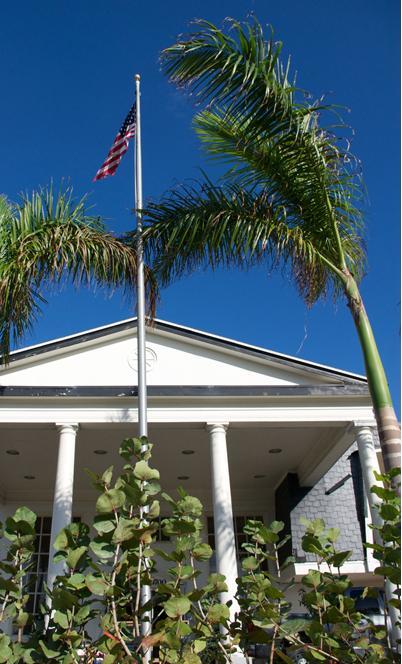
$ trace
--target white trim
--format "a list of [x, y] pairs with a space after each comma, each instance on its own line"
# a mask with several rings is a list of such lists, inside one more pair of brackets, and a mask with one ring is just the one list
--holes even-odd
[[[183, 424], [193, 422], [216, 422], [223, 421], [238, 423], [278, 424], [305, 423], [321, 425], [325, 423], [344, 424], [356, 419], [369, 419], [373, 409], [368, 406], [333, 406], [329, 405], [311, 406], [304, 404], [290, 406], [286, 404], [256, 407], [241, 407], [235, 403], [225, 402], [217, 406], [206, 405], [202, 407], [198, 405], [190, 404], [186, 407], [172, 404], [158, 406], [149, 404], [149, 423], [174, 423]], [[89, 406], [73, 404], [61, 406], [59, 398], [56, 403], [49, 403], [40, 407], [32, 405], [23, 405], [22, 400], [6, 408], [0, 408], [0, 423], [52, 423], [56, 422], [105, 423], [137, 423], [138, 415], [136, 404], [131, 407], [105, 406]], [[376, 426], [373, 417], [372, 426]]]
[[[347, 561], [340, 569], [340, 573], [348, 575], [353, 574], [367, 574], [371, 572], [367, 567], [365, 561], [353, 561]], [[318, 565], [314, 562], [304, 562], [302, 563], [295, 563], [293, 567], [293, 573], [298, 581], [303, 576], [307, 574], [309, 570], [318, 570]], [[326, 563], [321, 563], [319, 567], [321, 572], [331, 572], [337, 573], [337, 568], [333, 567], [332, 570]]]
[[61, 337], [53, 338], [44, 342], [41, 342], [37, 344], [31, 345], [17, 349], [11, 352], [10, 356], [16, 355], [16, 354], [27, 351], [41, 348], [49, 344], [57, 343], [65, 341], [86, 334], [88, 334], [103, 330], [133, 321], [133, 322], [137, 319], [133, 317], [116, 322], [93, 328]]
[[[187, 326], [177, 324], [161, 319], [155, 319], [155, 323], [165, 324], [179, 331], [181, 330], [200, 335], [206, 337], [212, 341], [219, 341], [234, 344], [245, 350], [251, 350], [259, 352], [268, 353], [274, 358], [283, 359], [306, 364], [304, 368], [308, 369], [308, 366], [341, 374], [347, 377], [367, 381], [366, 376], [323, 364], [275, 351], [262, 347], [238, 341], [234, 339], [211, 333]], [[137, 318], [133, 317], [110, 324], [93, 328], [76, 333], [37, 344], [25, 347], [11, 352], [10, 356], [16, 355], [21, 352], [42, 348], [49, 344], [60, 343], [67, 340], [84, 335], [112, 328], [117, 326], [135, 322]], [[151, 331], [163, 335], [169, 335], [169, 330], [157, 330], [155, 328]], [[192, 341], [203, 344], [203, 339]], [[231, 350], [236, 353], [236, 348]], [[304, 367], [298, 367], [302, 370]], [[89, 343], [84, 341], [83, 344]]]

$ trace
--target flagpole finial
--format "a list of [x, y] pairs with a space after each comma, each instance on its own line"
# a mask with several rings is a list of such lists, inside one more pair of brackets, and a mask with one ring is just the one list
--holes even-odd
[[139, 82], [140, 78], [140, 74], [136, 74], [134, 78], [135, 78], [136, 82], [138, 80]]

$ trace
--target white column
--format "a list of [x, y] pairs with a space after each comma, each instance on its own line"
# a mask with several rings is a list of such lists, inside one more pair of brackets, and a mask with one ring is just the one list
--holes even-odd
[[71, 522], [72, 516], [74, 470], [76, 433], [78, 429], [78, 424], [56, 424], [59, 435], [59, 443], [56, 476], [54, 494], [51, 531], [49, 563], [47, 579], [47, 585], [52, 588], [55, 577], [63, 572], [63, 562], [55, 564], [53, 560], [54, 551], [53, 544], [58, 533]]
[[238, 576], [232, 503], [226, 437], [227, 424], [221, 423], [217, 424], [207, 424], [210, 442], [212, 486], [214, 521], [215, 545], [217, 572], [225, 575], [228, 591], [220, 595], [223, 603], [232, 600], [231, 615], [233, 620], [235, 612], [239, 610], [238, 604], [234, 599], [237, 588], [236, 580]]
[[[209, 424], [205, 425], [209, 434], [210, 444], [213, 503], [216, 564], [218, 573], [225, 575], [228, 591], [220, 594], [221, 603], [231, 600], [230, 615], [231, 620], [235, 620], [235, 614], [239, 612], [239, 606], [235, 596], [237, 589], [236, 579], [238, 575], [233, 516], [226, 437], [227, 423]], [[245, 659], [241, 652], [231, 654], [231, 663], [236, 664], [245, 664]]]
[[372, 493], [370, 489], [374, 484], [381, 485], [375, 478], [374, 471], [380, 473], [377, 455], [374, 444], [372, 431], [370, 427], [366, 426], [356, 427], [356, 439], [362, 471], [365, 492], [369, 504], [372, 523], [379, 526], [381, 522], [376, 506], [381, 504], [381, 500], [377, 495]]
[[[371, 521], [373, 525], [381, 526], [382, 520], [376, 507], [381, 504], [381, 499], [375, 494], [370, 491], [371, 487], [376, 484], [380, 486], [382, 485], [375, 479], [374, 472], [381, 473], [379, 465], [371, 428], [367, 426], [356, 426], [356, 439], [362, 470], [365, 492], [370, 507]], [[402, 638], [400, 629], [396, 624], [399, 618], [398, 611], [390, 605], [389, 610], [391, 621], [391, 641], [394, 646], [397, 646], [398, 639]], [[388, 581], [385, 582], [385, 592], [388, 599], [395, 598], [393, 592], [396, 587]], [[376, 532], [375, 530], [373, 536], [376, 541]], [[398, 645], [398, 653], [400, 648]]]

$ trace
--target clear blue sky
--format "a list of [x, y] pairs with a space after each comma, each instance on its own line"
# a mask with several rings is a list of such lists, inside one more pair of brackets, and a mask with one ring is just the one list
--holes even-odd
[[[399, 145], [399, 7], [395, 0], [325, 0], [293, 0], [274, 2], [263, 0], [186, 0], [143, 2], [123, 0], [57, 0], [21, 0], [3, 7], [0, 32], [2, 99], [0, 110], [1, 190], [14, 200], [21, 190], [29, 190], [52, 180], [70, 179], [78, 195], [90, 191], [94, 211], [106, 217], [109, 228], [119, 233], [132, 227], [132, 160], [127, 154], [115, 177], [93, 185], [92, 180], [133, 100], [133, 74], [142, 74], [144, 197], [157, 197], [173, 184], [198, 175], [200, 166], [208, 169], [191, 126], [192, 105], [169, 85], [159, 70], [158, 52], [188, 27], [189, 20], [198, 16], [220, 24], [227, 15], [243, 20], [251, 10], [264, 22], [272, 24], [277, 38], [282, 40], [297, 72], [299, 84], [316, 95], [328, 94], [329, 100], [351, 108], [348, 119], [356, 131], [352, 150], [361, 158], [370, 201], [366, 214], [369, 269], [362, 288], [395, 399], [399, 402], [400, 291], [399, 260]], [[162, 318], [357, 372], [365, 371], [351, 318], [343, 301], [320, 303], [308, 312], [289, 283], [261, 268], [248, 273], [228, 272], [203, 272], [181, 281], [163, 292], [158, 314]], [[49, 295], [50, 301], [31, 336], [25, 339], [24, 346], [132, 316], [132, 310], [117, 292], [110, 299], [66, 288], [62, 295]]]

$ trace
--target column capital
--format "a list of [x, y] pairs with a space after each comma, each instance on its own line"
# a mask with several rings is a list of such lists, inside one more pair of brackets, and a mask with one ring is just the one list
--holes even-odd
[[356, 420], [352, 422], [351, 422], [349, 426], [349, 429], [356, 432], [357, 431], [361, 429], [372, 429], [376, 427], [376, 423], [375, 420]]
[[217, 432], [226, 432], [229, 427], [229, 423], [227, 422], [221, 422], [215, 423], [207, 422], [205, 425], [206, 430], [210, 433]]
[[62, 423], [56, 422], [55, 425], [57, 429], [60, 433], [64, 431], [68, 431], [72, 433], [76, 433], [77, 432], [79, 427], [79, 423]]

